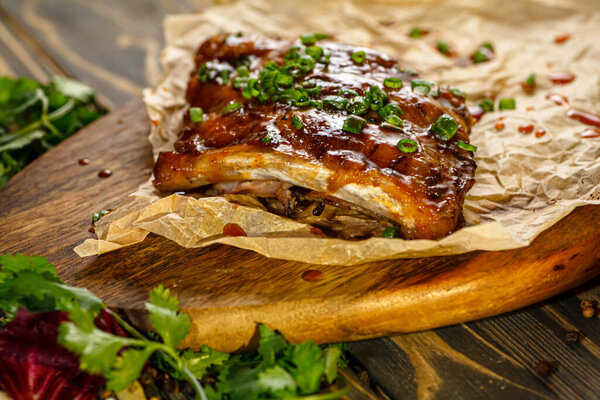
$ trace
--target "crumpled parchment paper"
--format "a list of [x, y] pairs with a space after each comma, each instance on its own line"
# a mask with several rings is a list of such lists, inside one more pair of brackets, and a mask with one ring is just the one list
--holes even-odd
[[[600, 114], [600, 11], [596, 1], [438, 1], [336, 1], [252, 0], [211, 7], [199, 15], [177, 15], [168, 17], [164, 23], [166, 46], [161, 56], [164, 76], [158, 87], [143, 91], [148, 113], [154, 124], [149, 138], [155, 152], [171, 149], [179, 131], [184, 110], [186, 85], [193, 66], [193, 52], [204, 39], [216, 33], [243, 31], [292, 38], [307, 32], [332, 33], [340, 41], [377, 48], [398, 58], [408, 67], [418, 70], [423, 78], [458, 87], [467, 92], [469, 101], [476, 104], [485, 95], [516, 98], [517, 110], [487, 113], [472, 129], [471, 142], [478, 146], [476, 183], [466, 197], [463, 211], [468, 226], [438, 241], [373, 238], [359, 242], [314, 236], [308, 226], [264, 211], [247, 196], [236, 196], [234, 204], [224, 197], [198, 198], [178, 194], [166, 195], [155, 191], [149, 181], [96, 225], [98, 240], [87, 240], [74, 250], [81, 256], [100, 254], [142, 241], [150, 232], [167, 237], [185, 247], [200, 247], [215, 243], [223, 243], [255, 251], [265, 256], [321, 264], [352, 264], [385, 259], [455, 254], [476, 250], [499, 250], [526, 246], [541, 232], [559, 221], [576, 207], [587, 204], [600, 204], [600, 139], [583, 139], [580, 135], [588, 126], [567, 117], [566, 109], [544, 99], [547, 92], [565, 94], [573, 107]], [[492, 41], [496, 49], [495, 61], [463, 67], [456, 59], [470, 55], [480, 43]], [[570, 71], [576, 75], [575, 82], [557, 87], [547, 78], [551, 71]], [[434, 48], [437, 40], [447, 41], [461, 55], [457, 58], [444, 57]], [[228, 223], [237, 223], [248, 233], [247, 237], [223, 236], [223, 226]], [[519, 84], [532, 72], [537, 75], [537, 89], [534, 94], [526, 94]], [[537, 130], [547, 131], [543, 137], [518, 132], [518, 125], [533, 124]], [[407, 33], [414, 26], [430, 29], [431, 33], [419, 39], [408, 38]], [[554, 37], [570, 33], [571, 39], [561, 44], [555, 43]], [[505, 129], [498, 131], [494, 126], [504, 116]]]

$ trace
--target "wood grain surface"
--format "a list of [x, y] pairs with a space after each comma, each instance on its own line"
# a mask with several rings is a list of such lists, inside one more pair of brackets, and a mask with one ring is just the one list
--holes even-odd
[[[432, 330], [350, 343], [352, 378], [356, 385], [349, 398], [438, 399], [596, 399], [600, 390], [600, 326], [598, 318], [584, 319], [578, 305], [581, 299], [600, 300], [600, 279], [595, 279], [584, 286], [537, 305], [499, 316]], [[6, 0], [0, 3], [0, 74], [31, 76], [44, 81], [53, 73], [73, 76], [85, 81], [100, 92], [102, 101], [111, 106], [123, 104], [132, 96], [125, 81], [141, 87], [152, 84], [158, 73], [156, 53], [162, 44], [160, 22], [167, 13], [196, 11], [207, 3], [194, 0], [104, 0], [83, 1], [79, 0]], [[72, 256], [71, 248], [77, 237], [86, 238], [92, 212], [113, 207], [146, 176], [123, 179], [136, 165], [151, 167], [150, 157], [139, 156], [139, 152], [149, 148], [145, 141], [125, 144], [114, 140], [115, 156], [127, 153], [124, 159], [105, 158], [109, 155], [97, 150], [92, 142], [84, 143], [64, 154], [65, 163], [41, 167], [37, 164], [30, 187], [0, 191], [0, 225], [8, 218], [16, 221], [15, 232], [0, 232], [0, 247], [31, 254], [44, 251], [56, 264], [66, 255]], [[141, 276], [117, 269], [112, 281], [124, 286], [134, 286]], [[62, 221], [50, 208], [66, 209], [65, 215], [72, 211], [86, 216], [80, 221]], [[558, 367], [550, 376], [540, 376], [534, 368], [543, 359]], [[154, 387], [149, 393], [177, 399], [186, 398], [171, 387], [165, 387], [158, 393]], [[104, 167], [114, 167], [116, 175], [106, 180], [97, 179], [96, 172]], [[29, 242], [5, 244], [4, 237], [33, 236]], [[115, 289], [110, 285], [97, 280], [95, 284], [100, 296]], [[82, 276], [93, 283], [94, 277], [87, 268], [79, 268], [73, 274]], [[81, 180], [89, 186], [73, 196], [69, 189]], [[68, 172], [73, 182], [58, 183], [51, 177]], [[92, 165], [80, 168], [75, 162], [81, 155], [92, 159]], [[73, 53], [89, 58], [98, 68], [79, 63]], [[168, 241], [151, 237], [148, 246], [169, 246]], [[147, 124], [143, 115], [128, 122]], [[548, 273], [545, 279], [560, 279], [563, 275]], [[574, 214], [576, 219], [586, 218], [584, 209]], [[566, 335], [574, 332], [578, 335], [576, 341], [567, 340]], [[224, 279], [230, 271], [226, 265], [220, 275]], [[192, 257], [202, 259], [202, 250], [194, 252]], [[47, 239], [53, 240], [56, 246], [43, 245]], [[62, 222], [63, 228], [58, 232], [52, 228]], [[99, 69], [111, 71], [112, 76], [103, 74]], [[140, 158], [133, 162], [129, 157], [135, 154]], [[134, 252], [121, 255], [121, 257], [136, 256]], [[94, 200], [91, 207], [86, 202], [90, 197]], [[128, 127], [119, 131], [131, 134]], [[158, 256], [147, 252], [149, 258]], [[267, 298], [275, 289], [263, 296]], [[412, 277], [413, 281], [424, 278]]]

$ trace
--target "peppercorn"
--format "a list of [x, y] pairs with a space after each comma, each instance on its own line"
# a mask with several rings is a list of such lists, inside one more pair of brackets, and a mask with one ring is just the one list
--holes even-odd
[[582, 315], [583, 313], [584, 318], [591, 318], [595, 316], [596, 312], [594, 308], [592, 307], [585, 307], [587, 308], [583, 308]]

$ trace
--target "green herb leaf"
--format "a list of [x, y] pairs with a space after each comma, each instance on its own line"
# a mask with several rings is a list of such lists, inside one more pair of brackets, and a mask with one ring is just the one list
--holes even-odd
[[436, 47], [439, 52], [445, 55], [449, 55], [450, 53], [450, 47], [448, 43], [444, 41], [439, 41], [436, 43]]
[[126, 350], [116, 357], [114, 364], [112, 369], [108, 370], [105, 374], [107, 380], [106, 385], [106, 390], [111, 390], [117, 393], [125, 389], [133, 382], [137, 380], [146, 362], [155, 349], [150, 347], [141, 350], [133, 349]]
[[413, 38], [419, 38], [423, 36], [424, 36], [425, 31], [418, 27], [413, 27], [409, 32], [409, 36]]
[[94, 98], [94, 94], [93, 89], [86, 85], [82, 83], [75, 80], [59, 76], [53, 76], [51, 79], [50, 84], [54, 89], [66, 96], [71, 97], [80, 101], [84, 103], [90, 102]]
[[298, 345], [293, 345], [291, 359], [296, 368], [291, 369], [291, 373], [302, 394], [314, 392], [319, 389], [321, 377], [325, 371], [325, 366], [322, 357], [322, 350], [310, 340]]
[[187, 336], [191, 327], [191, 322], [189, 316], [184, 313], [179, 313], [178, 300], [176, 296], [170, 296], [170, 290], [164, 288], [161, 284], [150, 292], [150, 302], [145, 304], [146, 308], [149, 313], [149, 318], [155, 331], [162, 337], [164, 343], [168, 346], [174, 349], [178, 346], [179, 342]]
[[479, 103], [479, 107], [485, 112], [492, 112], [494, 109], [494, 102], [492, 99], [486, 98]]
[[[296, 390], [296, 384], [293, 377], [284, 369], [278, 365], [274, 365], [276, 366], [269, 368], [262, 372], [258, 373], [258, 383], [262, 389], [272, 392], [275, 392], [286, 389], [291, 390]], [[336, 367], [336, 373], [337, 371], [337, 365]]]
[[338, 364], [342, 356], [341, 346], [332, 345], [334, 346], [329, 346], [323, 350], [323, 358], [325, 369], [325, 374], [328, 382], [331, 383], [336, 379], [338, 370]]

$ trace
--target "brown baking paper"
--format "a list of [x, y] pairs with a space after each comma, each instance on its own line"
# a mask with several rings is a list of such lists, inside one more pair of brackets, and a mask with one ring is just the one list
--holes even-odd
[[[181, 125], [186, 85], [193, 66], [193, 52], [204, 39], [216, 33], [243, 31], [293, 38], [305, 32], [323, 32], [335, 35], [338, 40], [376, 48], [397, 57], [408, 67], [418, 70], [423, 78], [458, 87], [467, 92], [469, 102], [476, 103], [486, 95], [516, 98], [517, 110], [487, 113], [473, 128], [470, 141], [478, 146], [476, 183], [466, 197], [463, 211], [468, 226], [438, 241], [372, 238], [360, 242], [314, 236], [308, 226], [267, 212], [248, 196], [217, 197], [199, 198], [176, 194], [164, 195], [154, 190], [150, 182], [143, 185], [121, 205], [96, 225], [98, 240], [87, 240], [75, 249], [80, 256], [100, 254], [142, 241], [149, 232], [164, 236], [187, 248], [222, 243], [255, 251], [266, 256], [320, 264], [351, 264], [395, 258], [457, 254], [475, 250], [499, 250], [526, 246], [540, 233], [583, 204], [600, 204], [600, 139], [582, 139], [579, 134], [588, 127], [566, 116], [566, 109], [544, 99], [548, 91], [566, 95], [573, 106], [600, 114], [600, 12], [595, 1], [452, 1], [376, 2], [254, 0], [212, 7], [201, 14], [170, 16], [165, 22], [166, 47], [162, 54], [164, 77], [157, 88], [143, 91], [149, 117], [158, 125], [152, 127], [150, 138], [155, 153], [171, 149]], [[491, 62], [463, 67], [457, 60], [470, 54], [483, 41], [493, 41], [497, 58]], [[575, 82], [555, 87], [547, 77], [550, 71], [566, 71], [576, 74]], [[441, 55], [433, 48], [438, 39], [446, 40], [461, 55], [455, 59]], [[223, 236], [223, 226], [228, 223], [237, 223], [248, 233], [247, 237]], [[537, 76], [537, 90], [530, 96], [519, 85], [532, 72]], [[547, 132], [543, 137], [518, 132], [518, 125], [529, 124]], [[406, 33], [414, 26], [430, 29], [431, 33], [420, 39], [409, 38]], [[559, 34], [571, 34], [570, 40], [558, 45], [553, 39]], [[505, 128], [499, 132], [494, 126], [503, 115]]]

